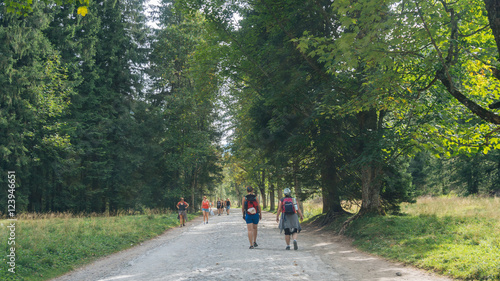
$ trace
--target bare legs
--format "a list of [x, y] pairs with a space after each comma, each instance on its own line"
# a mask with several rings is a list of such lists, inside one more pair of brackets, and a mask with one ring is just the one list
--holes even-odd
[[247, 223], [248, 237], [250, 245], [251, 246], [253, 246], [256, 241], [258, 230], [257, 226], [259, 225], [257, 224], [249, 223], [248, 225]]
[[208, 224], [208, 220], [209, 214], [207, 211], [203, 211], [203, 220], [205, 224], [205, 220]]
[[290, 237], [292, 237], [293, 240], [296, 240], [297, 238], [297, 233], [294, 233], [290, 235], [285, 235], [285, 239], [287, 246], [290, 246], [290, 241], [291, 241]]

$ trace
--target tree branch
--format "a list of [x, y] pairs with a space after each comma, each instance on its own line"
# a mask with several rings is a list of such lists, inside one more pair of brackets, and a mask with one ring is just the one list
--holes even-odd
[[416, 4], [418, 14], [424, 25], [425, 30], [426, 30], [442, 64], [443, 68], [436, 72], [436, 76], [442, 83], [446, 88], [450, 94], [469, 109], [477, 116], [490, 123], [495, 124], [500, 124], [500, 116], [497, 115], [487, 110], [468, 98], [455, 88], [453, 81], [449, 72], [448, 67], [448, 63], [451, 63], [450, 53], [452, 48], [451, 44], [449, 52], [446, 62], [441, 52], [429, 29], [428, 25], [423, 16], [418, 1]]

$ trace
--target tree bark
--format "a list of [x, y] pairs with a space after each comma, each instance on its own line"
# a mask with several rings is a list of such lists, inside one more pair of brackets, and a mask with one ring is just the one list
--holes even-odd
[[261, 201], [261, 205], [262, 203], [264, 209], [267, 208], [266, 196], [265, 189], [265, 185], [266, 173], [264, 168], [262, 171], [262, 176], [261, 181], [259, 185], [259, 189], [262, 197]]
[[322, 192], [323, 198], [323, 213], [328, 214], [344, 212], [343, 208], [341, 206], [341, 201], [338, 188], [339, 179], [337, 174], [334, 160], [330, 157], [327, 156], [322, 166], [321, 173]]
[[370, 213], [377, 214], [382, 214], [383, 212], [381, 204], [380, 195], [380, 191], [381, 183], [380, 179], [381, 173], [381, 168], [373, 163], [368, 163], [361, 168], [362, 186], [362, 206], [360, 212], [362, 214]]
[[299, 170], [298, 162], [299, 161], [295, 160], [293, 162], [293, 171], [294, 185], [296, 196], [299, 197], [299, 206], [300, 210], [303, 210], [302, 193], [301, 187], [299, 183], [297, 175]]
[[270, 211], [274, 211], [276, 207], [275, 204], [275, 191], [274, 184], [272, 183], [270, 183], [270, 195], [269, 193], [270, 197]]
[[[496, 42], [498, 52], [500, 55], [500, 2], [497, 0], [484, 0], [485, 5], [490, 26], [491, 30]], [[500, 62], [500, 57], [499, 60]]]
[[362, 215], [368, 213], [383, 214], [380, 195], [381, 179], [381, 175], [382, 171], [379, 147], [377, 144], [381, 135], [378, 131], [382, 126], [383, 112], [378, 117], [376, 109], [369, 109], [371, 110], [361, 112], [357, 115], [358, 119], [361, 139], [358, 149], [358, 153], [368, 160], [362, 164], [360, 170], [362, 189], [362, 205], [359, 214]]

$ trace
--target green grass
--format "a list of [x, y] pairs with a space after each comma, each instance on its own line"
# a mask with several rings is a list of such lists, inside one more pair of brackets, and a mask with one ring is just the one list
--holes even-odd
[[[403, 205], [404, 216], [364, 216], [354, 221], [344, 234], [355, 239], [354, 245], [365, 251], [441, 273], [457, 279], [472, 280], [500, 280], [500, 200], [491, 198], [420, 198], [415, 205]], [[339, 229], [341, 221], [345, 221], [346, 217], [333, 224], [332, 228]]]
[[[0, 274], [0, 280], [46, 280], [60, 275], [99, 258], [130, 247], [160, 234], [169, 228], [178, 226], [177, 214], [172, 213], [168, 214], [158, 214], [106, 217], [84, 217], [56, 216], [51, 218], [21, 219], [16, 222], [16, 274], [7, 272], [6, 256], [9, 252], [7, 221], [0, 221], [3, 225], [0, 233], [1, 249], [3, 258]], [[190, 219], [197, 215], [188, 214]]]

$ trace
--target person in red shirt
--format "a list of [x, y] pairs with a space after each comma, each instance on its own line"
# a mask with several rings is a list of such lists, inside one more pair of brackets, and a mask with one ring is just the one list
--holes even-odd
[[205, 225], [205, 220], [208, 225], [208, 220], [210, 212], [210, 207], [211, 203], [210, 202], [207, 198], [205, 195], [203, 198], [201, 209], [202, 207], [203, 215], [203, 220]]
[[185, 226], [185, 222], [187, 221], [187, 209], [189, 206], [189, 204], [183, 200], [185, 199], [183, 198], [182, 197], [178, 203], [177, 202], [177, 206], [179, 217], [180, 223], [180, 227]]

